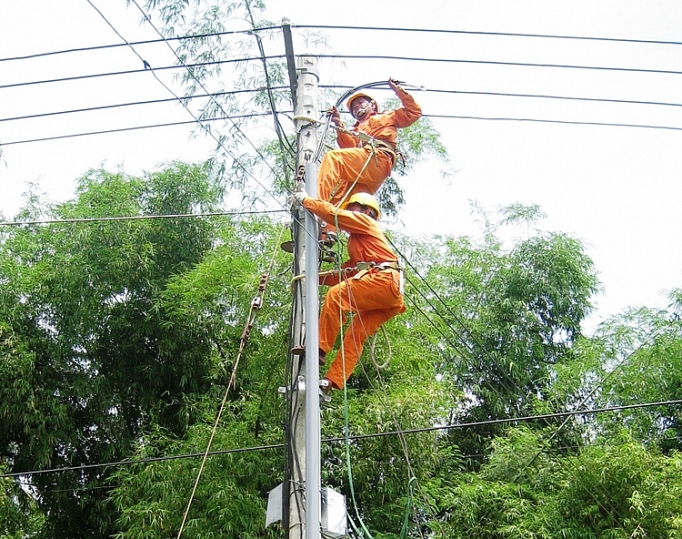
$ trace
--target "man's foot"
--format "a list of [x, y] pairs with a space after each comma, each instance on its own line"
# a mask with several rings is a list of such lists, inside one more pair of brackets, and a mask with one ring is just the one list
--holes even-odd
[[333, 247], [337, 242], [337, 236], [336, 232], [331, 231], [327, 231], [323, 228], [320, 233], [320, 237], [319, 241], [322, 246], [329, 248]]
[[330, 263], [336, 264], [338, 261], [338, 257], [337, 253], [330, 249], [328, 249], [323, 246], [320, 255], [320, 260]]

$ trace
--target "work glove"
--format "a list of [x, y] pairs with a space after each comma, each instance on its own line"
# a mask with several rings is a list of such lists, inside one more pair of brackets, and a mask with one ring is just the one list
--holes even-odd
[[293, 209], [295, 208], [302, 207], [303, 201], [307, 197], [307, 193], [304, 191], [296, 191], [288, 197], [287, 201], [289, 208]]

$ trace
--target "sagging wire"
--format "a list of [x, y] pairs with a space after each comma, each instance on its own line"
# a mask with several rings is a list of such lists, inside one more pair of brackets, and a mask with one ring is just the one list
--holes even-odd
[[[393, 242], [389, 239], [392, 246], [402, 259], [404, 259], [417, 276], [427, 287], [447, 310], [458, 324], [480, 348], [483, 354], [487, 354], [485, 347], [471, 331], [467, 327], [464, 320], [457, 316], [437, 293], [429, 284], [424, 277], [420, 275], [416, 268], [414, 267]], [[604, 505], [600, 499], [596, 495], [591, 488], [587, 488], [587, 485], [582, 484], [588, 494], [602, 510], [610, 514], [614, 521], [619, 523], [616, 517], [617, 509], [609, 502], [610, 509]], [[439, 317], [445, 322], [458, 339], [465, 342], [463, 336], [454, 331], [454, 329], [428, 300], [426, 300]], [[504, 376], [510, 383], [512, 387], [505, 385], [507, 390], [515, 389], [517, 385], [505, 371]], [[467, 354], [463, 354], [464, 357], [469, 356], [474, 356], [474, 350], [467, 346], [465, 346]], [[585, 483], [581, 479], [573, 470], [569, 470], [579, 483]], [[526, 468], [541, 454], [537, 453], [526, 466]], [[604, 378], [593, 390], [590, 394], [591, 396], [606, 378]], [[568, 418], [560, 425], [559, 429], [563, 428], [568, 423]], [[490, 389], [496, 392], [500, 391], [495, 388], [491, 384]], [[603, 486], [599, 483], [597, 483], [600, 487], [603, 491]], [[625, 360], [618, 365], [621, 366], [624, 364]], [[420, 291], [422, 298], [426, 299]], [[544, 420], [551, 426], [547, 419]], [[605, 490], [604, 495], [608, 494]], [[593, 482], [591, 486], [595, 486]], [[606, 499], [610, 499], [607, 495]], [[632, 356], [628, 356], [627, 359]], [[521, 475], [519, 473], [517, 477]]]
[[[289, 185], [289, 172], [294, 168], [289, 165], [288, 157], [295, 152], [291, 145], [287, 139], [279, 119], [272, 90], [266, 55], [262, 40], [258, 33], [254, 32], [252, 34], [256, 40], [263, 67], [269, 104], [273, 114], [273, 119], [275, 126], [275, 130], [279, 143], [283, 161], [283, 166], [285, 177], [285, 183]], [[245, 5], [252, 28], [256, 28], [256, 24], [251, 9], [250, 5], [247, 1]]]

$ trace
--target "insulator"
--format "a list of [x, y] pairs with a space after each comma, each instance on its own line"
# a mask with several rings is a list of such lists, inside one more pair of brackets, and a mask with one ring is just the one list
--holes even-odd
[[257, 310], [261, 308], [262, 306], [262, 298], [259, 296], [255, 296], [252, 301], [251, 306], [251, 308]]

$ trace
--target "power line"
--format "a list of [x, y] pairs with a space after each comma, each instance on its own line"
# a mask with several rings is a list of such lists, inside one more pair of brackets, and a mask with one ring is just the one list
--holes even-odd
[[[117, 133], [147, 129], [185, 125], [198, 124], [198, 119], [184, 121], [153, 124], [112, 129], [53, 136], [4, 142], [0, 142], [0, 147], [29, 143], [66, 139], [87, 136]], [[240, 115], [236, 115], [202, 119], [201, 122], [223, 121], [231, 119], [244, 119], [262, 116], [267, 116], [271, 114], [269, 111], [262, 113], [255, 113]], [[236, 158], [232, 157], [238, 162]]]
[[288, 212], [288, 210], [263, 210], [259, 211], [212, 212], [190, 214], [174, 214], [152, 215], [124, 216], [114, 216], [83, 218], [73, 218], [42, 220], [20, 221], [0, 221], [0, 226], [50, 225], [58, 224], [110, 222], [117, 221], [152, 220], [164, 219], [195, 218], [225, 216], [255, 215]]
[[[519, 122], [525, 122], [606, 127], [615, 127], [662, 130], [682, 131], [682, 127], [645, 124], [636, 124], [601, 122], [578, 121], [511, 117], [489, 117], [439, 114], [422, 114], [426, 118], [455, 119], [467, 120], [490, 121]], [[0, 147], [30, 143], [56, 140], [95, 135], [107, 134], [145, 129], [167, 127], [192, 124], [198, 123], [196, 120], [173, 122], [147, 125], [79, 133], [4, 142], [0, 142]], [[200, 121], [205, 122], [247, 118], [270, 115], [270, 112], [235, 115], [227, 117], [206, 118]]]
[[[663, 106], [672, 107], [682, 107], [682, 103], [599, 98], [542, 94], [530, 94], [495, 92], [422, 88], [419, 91], [430, 93], [500, 97], [561, 100], [622, 104]], [[56, 111], [19, 116], [4, 118], [0, 118], [0, 122], [22, 120], [77, 113], [88, 112], [133, 106], [165, 103], [177, 101], [174, 97], [161, 99], [104, 105], [85, 108]], [[187, 100], [203, 98], [210, 98], [247, 93], [255, 93], [263, 90], [263, 88], [237, 90], [216, 92], [208, 94], [196, 94], [182, 98]], [[320, 85], [319, 88], [336, 89], [348, 89], [350, 86], [330, 85]], [[266, 86], [272, 90], [286, 90], [287, 86]]]
[[[152, 67], [143, 67], [142, 69], [100, 73], [91, 74], [43, 80], [22, 82], [0, 85], [0, 89], [5, 89], [44, 84], [61, 82], [65, 82], [113, 76], [135, 74], [149, 72]], [[193, 64], [175, 65], [157, 67], [153, 67], [153, 71], [173, 70], [224, 64], [254, 61], [260, 61], [262, 57], [247, 57], [235, 59], [219, 60], [205, 62], [201, 62]], [[273, 56], [269, 56], [265, 59], [276, 59], [283, 58], [285, 55], [277, 55]], [[144, 64], [144, 60], [140, 57]]]
[[682, 42], [653, 40], [581, 36], [541, 34], [519, 33], [457, 30], [414, 28], [377, 27], [367, 26], [318, 25], [292, 25], [293, 28], [317, 29], [387, 31], [391, 31], [417, 33], [435, 33], [457, 35], [474, 35], [485, 36], [508, 37], [535, 38], [609, 42], [643, 44], [670, 45], [682, 45]]
[[[436, 29], [424, 28], [406, 28], [359, 26], [327, 25], [301, 25], [291, 24], [291, 28], [302, 29], [318, 29], [364, 31], [384, 31], [395, 32], [485, 36], [498, 37], [513, 37], [589, 41], [640, 44], [666, 45], [679, 46], [682, 42], [659, 40], [651, 40], [627, 38], [615, 38], [592, 36], [583, 36], [521, 33], [476, 31]], [[213, 32], [209, 33], [169, 37], [162, 39], [153, 39], [130, 42], [132, 46], [155, 44], [165, 41], [180, 41], [241, 34], [248, 35], [257, 32], [276, 30], [281, 30], [281, 25], [253, 28], [249, 30]], [[125, 47], [126, 44], [117, 43], [104, 45], [59, 50], [12, 57], [0, 58], [0, 62], [32, 59], [63, 54], [94, 51]]]
[[[582, 410], [576, 410], [529, 416], [495, 419], [479, 421], [393, 431], [378, 432], [367, 434], [350, 435], [348, 438], [352, 440], [362, 440], [393, 436], [404, 434], [414, 434], [461, 429], [490, 425], [537, 421], [541, 419], [608, 413], [628, 410], [650, 408], [660, 406], [670, 406], [682, 404], [682, 399], [676, 400], [660, 401]], [[127, 460], [77, 466], [17, 472], [0, 474], [0, 479], [50, 473], [60, 473], [88, 469], [134, 465], [165, 461], [203, 457], [205, 453], [190, 453], [178, 455]], [[284, 444], [270, 444], [272, 445], [256, 446], [211, 451], [207, 454], [211, 456], [218, 455], [260, 451], [284, 448]], [[347, 437], [331, 437], [322, 439], [322, 443], [335, 443], [345, 441]]]
[[[256, 32], [281, 29], [281, 26], [269, 26], [238, 31], [225, 31], [191, 35], [177, 36], [159, 39], [135, 41], [128, 43], [133, 46], [162, 43], [165, 41], [177, 41], [197, 39], [203, 39], [209, 37], [221, 37], [219, 36], [242, 34], [249, 35]], [[124, 47], [129, 46], [126, 42], [113, 44], [76, 48], [59, 50], [12, 57], [0, 58], [0, 62], [22, 60], [32, 59], [44, 57], [72, 53], [93, 51]]]
[[[104, 110], [134, 106], [177, 102], [177, 98], [166, 98], [160, 99], [132, 102], [105, 105], [76, 109], [63, 110], [4, 118], [0, 118], [0, 122], [33, 119], [61, 115]], [[246, 93], [254, 93], [262, 90], [262, 88], [257, 88], [253, 89], [248, 89], [225, 91], [216, 92], [208, 94], [196, 94], [182, 98], [186, 100], [221, 97]], [[287, 88], [279, 85], [279, 87], [273, 87], [274, 90], [281, 90]]]
[[616, 67], [604, 66], [594, 66], [563, 64], [530, 63], [480, 60], [449, 59], [445, 58], [431, 58], [385, 55], [355, 55], [333, 54], [319, 54], [315, 56], [320, 58], [341, 59], [382, 60], [412, 61], [438, 63], [449, 63], [502, 66], [552, 68], [565, 69], [594, 70], [605, 71], [646, 73], [653, 74], [667, 74], [682, 75], [682, 71]]
[[[355, 55], [333, 54], [316, 54], [317, 58], [344, 59], [411, 61], [416, 62], [445, 63], [523, 67], [590, 70], [620, 72], [628, 72], [654, 74], [663, 74], [682, 75], [682, 71], [604, 66], [595, 66], [564, 64], [533, 63], [480, 60], [414, 57], [386, 55]], [[59, 78], [0, 85], [0, 89], [4, 89], [34, 85], [79, 80], [102, 77], [142, 73], [150, 69], [143, 67], [142, 69], [100, 73]], [[154, 67], [155, 70], [167, 70], [244, 62], [269, 60], [285, 58], [285, 55], [268, 55], [270, 56], [247, 57], [235, 59], [219, 60], [189, 64]]]
[[618, 127], [648, 129], [681, 131], [682, 127], [657, 125], [600, 122], [578, 121], [560, 120], [529, 118], [503, 117], [488, 117], [474, 116], [452, 115], [441, 115], [435, 114], [433, 115], [423, 115], [432, 118], [455, 119], [490, 121], [504, 121], [525, 122], [548, 123], [571, 125], [579, 125], [609, 127]]

